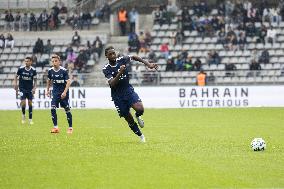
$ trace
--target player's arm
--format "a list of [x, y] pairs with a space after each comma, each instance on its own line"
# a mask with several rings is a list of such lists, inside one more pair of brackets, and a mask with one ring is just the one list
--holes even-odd
[[66, 82], [66, 85], [64, 90], [62, 94], [61, 95], [61, 99], [64, 99], [66, 96], [68, 90], [71, 84], [71, 80], [69, 78]]
[[19, 75], [15, 74], [14, 81], [14, 88], [17, 92], [18, 90], [18, 76]]
[[35, 91], [37, 87], [37, 77], [34, 77], [33, 82], [33, 86], [32, 93], [35, 94]]
[[18, 97], [18, 78], [20, 74], [20, 70], [19, 68], [16, 74], [15, 73], [14, 82], [14, 89], [16, 90], [16, 94]]
[[156, 69], [157, 70], [158, 69], [158, 65], [155, 63], [151, 63], [145, 60], [138, 56], [134, 55], [132, 57], [133, 61], [134, 60], [142, 63], [146, 66], [151, 69]]
[[118, 73], [115, 77], [108, 80], [108, 82], [111, 88], [112, 87], [113, 87], [117, 85], [119, 81], [120, 76], [121, 76], [126, 68], [125, 64], [124, 66], [123, 64], [122, 67], [121, 65]]
[[51, 81], [52, 79], [50, 71], [48, 71], [47, 83], [46, 90], [46, 94], [49, 98], [50, 96], [50, 91]]
[[46, 94], [49, 98], [50, 96], [50, 92], [51, 80], [49, 79], [47, 79], [46, 93]]

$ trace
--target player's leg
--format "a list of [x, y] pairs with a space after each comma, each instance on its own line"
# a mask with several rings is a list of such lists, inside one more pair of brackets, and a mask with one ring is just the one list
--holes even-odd
[[19, 104], [21, 104], [22, 116], [22, 124], [26, 123], [25, 122], [25, 115], [26, 103], [26, 99], [20, 101], [22, 102]]
[[32, 117], [33, 106], [32, 102], [33, 96], [32, 92], [30, 92], [28, 98], [29, 113], [29, 124], [32, 125], [33, 124]]
[[69, 98], [67, 95], [66, 98], [60, 101], [61, 108], [62, 107], [63, 107], [65, 111], [69, 127], [67, 131], [68, 134], [72, 134], [73, 130], [72, 123], [72, 115], [70, 109], [69, 102]]
[[25, 122], [25, 116], [26, 102], [26, 93], [25, 92], [21, 92], [21, 90], [19, 94], [20, 94], [21, 101], [20, 106], [21, 104], [22, 116], [22, 124], [26, 123]]
[[51, 111], [52, 121], [54, 126], [51, 131], [51, 133], [59, 133], [59, 129], [57, 123], [57, 117], [56, 108], [58, 107], [59, 103], [58, 99], [55, 95], [55, 98], [54, 96], [51, 102]]
[[137, 124], [134, 120], [133, 117], [130, 112], [130, 106], [126, 103], [128, 102], [122, 101], [114, 101], [116, 107], [120, 117], [125, 117], [123, 118], [127, 121], [128, 125], [133, 132], [135, 134], [140, 137], [141, 141], [144, 142], [145, 142], [145, 138], [141, 131], [140, 130]]
[[131, 106], [135, 111], [135, 116], [140, 127], [143, 128], [144, 126], [144, 122], [142, 118], [140, 117], [142, 116], [144, 112], [144, 108], [143, 104], [140, 99], [138, 95], [136, 94], [138, 93], [133, 92], [133, 93], [130, 98], [130, 102]]

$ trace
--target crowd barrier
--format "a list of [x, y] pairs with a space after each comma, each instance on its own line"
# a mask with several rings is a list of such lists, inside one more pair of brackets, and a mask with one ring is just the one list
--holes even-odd
[[[284, 86], [225, 86], [193, 87], [176, 86], [174, 87], [136, 87], [135, 90], [137, 92], [144, 104], [145, 108], [208, 108], [239, 107], [284, 107]], [[114, 106], [110, 96], [110, 88], [106, 87], [89, 88], [82, 87], [78, 88], [70, 88], [70, 104], [72, 108], [86, 109], [87, 108], [114, 109]], [[0, 109], [5, 110], [14, 110], [20, 108], [20, 99], [16, 95], [15, 90], [10, 88], [0, 88], [0, 94], [1, 104]], [[34, 96], [33, 105], [35, 109], [49, 109], [51, 100], [50, 98], [46, 96], [46, 88], [38, 88]]]

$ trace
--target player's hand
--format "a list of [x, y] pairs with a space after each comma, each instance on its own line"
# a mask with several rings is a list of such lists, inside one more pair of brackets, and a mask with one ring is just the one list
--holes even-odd
[[33, 88], [32, 91], [33, 96], [35, 94], [35, 90], [37, 89]]
[[14, 85], [14, 88], [17, 92], [18, 90], [18, 85]]
[[61, 99], [64, 99], [66, 97], [66, 93], [64, 91], [61, 95]]
[[155, 63], [149, 63], [148, 66], [148, 68], [152, 69], [156, 69], [157, 70], [158, 69], [158, 65]]
[[119, 73], [123, 73], [126, 68], [126, 67], [127, 66], [124, 65], [120, 66], [120, 68]]
[[48, 89], [46, 92], [47, 97], [50, 97], [50, 91]]

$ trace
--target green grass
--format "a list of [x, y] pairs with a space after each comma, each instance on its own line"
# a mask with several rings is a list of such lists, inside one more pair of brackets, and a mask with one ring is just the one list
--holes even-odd
[[[160, 110], [146, 109], [144, 118], [146, 125], [143, 131], [148, 142], [144, 144], [139, 142], [139, 138], [132, 134], [123, 119], [119, 119], [114, 110], [73, 110], [74, 126], [74, 133], [70, 136], [66, 135], [67, 124], [63, 110], [58, 111], [60, 134], [55, 135], [48, 133], [52, 127], [49, 111], [34, 111], [34, 126], [20, 125], [20, 111], [0, 111], [0, 188], [61, 188], [136, 188], [140, 189], [175, 188], [284, 188], [284, 108], [252, 108], [250, 109], [166, 109]], [[250, 143], [254, 137], [263, 137], [267, 144], [267, 150], [260, 152], [253, 152], [250, 148]]]

